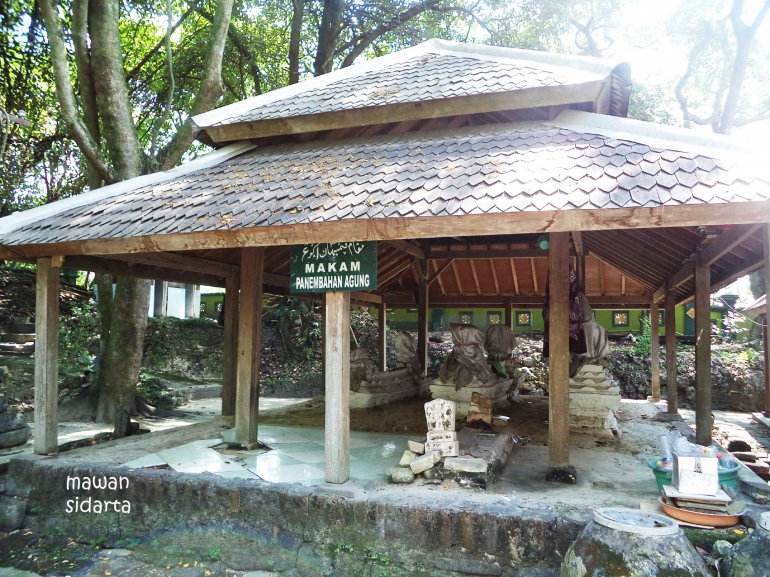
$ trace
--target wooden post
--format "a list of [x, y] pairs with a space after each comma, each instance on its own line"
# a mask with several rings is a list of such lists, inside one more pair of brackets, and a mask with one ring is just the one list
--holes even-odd
[[38, 454], [56, 453], [58, 446], [58, 392], [59, 304], [61, 256], [56, 263], [50, 258], [41, 258], [37, 259], [35, 334], [35, 363], [34, 418], [35, 422], [34, 443], [34, 452]]
[[575, 468], [569, 466], [569, 284], [569, 232], [550, 233], [549, 262], [549, 435], [549, 467], [546, 480], [576, 484]]
[[226, 288], [224, 300], [224, 347], [222, 401], [222, 416], [231, 416], [235, 414], [238, 361], [238, 344], [239, 276], [230, 276], [225, 278]]
[[153, 314], [154, 317], [167, 317], [167, 304], [168, 282], [160, 280], [155, 280]]
[[655, 402], [660, 401], [660, 351], [659, 310], [658, 303], [653, 299], [650, 305], [650, 327], [651, 349], [651, 395], [648, 400]]
[[666, 293], [665, 302], [665, 332], [667, 387], [667, 413], [670, 415], [678, 415], [677, 366], [676, 339], [676, 322], [675, 295], [671, 289]]
[[[770, 417], [770, 367], [770, 351], [768, 344], [770, 340], [768, 337], [768, 317], [767, 313], [763, 317], [763, 324], [765, 364], [764, 376], [765, 378], [765, 416]], [[768, 298], [767, 293], [770, 292], [770, 224], [764, 224], [763, 229], [764, 259], [764, 271], [766, 291], [766, 308]]]
[[511, 330], [515, 330], [514, 327], [514, 323], [513, 304], [511, 299], [506, 299], [505, 304], [505, 323]]
[[241, 263], [239, 319], [237, 338], [238, 342], [238, 351], [236, 385], [235, 430], [235, 439], [238, 444], [249, 447], [256, 446], [258, 436], [259, 382], [261, 355], [261, 326], [263, 291], [263, 277], [264, 247], [242, 248]]
[[378, 367], [379, 371], [383, 372], [387, 370], [387, 307], [385, 302], [380, 302], [378, 308], [378, 346], [379, 362]]
[[325, 480], [329, 483], [344, 483], [350, 478], [350, 460], [349, 447], [350, 443], [349, 408], [350, 380], [350, 326], [349, 322], [350, 306], [350, 292], [330, 292], [325, 294], [325, 322], [324, 326], [325, 338], [324, 349], [325, 359]]
[[418, 333], [417, 354], [421, 367], [423, 376], [427, 375], [428, 359], [428, 288], [426, 276], [427, 269], [419, 259], [416, 263], [419, 274], [417, 292], [418, 318]]
[[695, 363], [696, 377], [695, 381], [696, 393], [696, 438], [699, 445], [710, 446], [712, 442], [712, 432], [711, 395], [712, 391], [711, 376], [711, 356], [710, 283], [710, 266], [697, 264], [695, 270], [695, 306], [696, 338]]

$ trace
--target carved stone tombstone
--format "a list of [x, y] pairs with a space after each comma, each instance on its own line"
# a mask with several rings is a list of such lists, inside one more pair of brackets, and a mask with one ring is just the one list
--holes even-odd
[[425, 404], [425, 410], [428, 427], [427, 440], [425, 447], [426, 453], [433, 451], [439, 452], [442, 457], [459, 455], [459, 443], [456, 438], [455, 425], [456, 405], [454, 401], [437, 399]]
[[454, 401], [441, 399], [437, 399], [425, 404], [425, 411], [429, 431], [455, 431], [455, 421], [456, 405]]

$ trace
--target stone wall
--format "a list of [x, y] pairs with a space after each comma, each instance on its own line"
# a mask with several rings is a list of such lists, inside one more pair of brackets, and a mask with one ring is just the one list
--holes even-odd
[[[203, 529], [245, 531], [319, 559], [332, 575], [358, 575], [366, 563], [365, 555], [340, 555], [340, 544], [349, 545], [361, 553], [369, 548], [389, 559], [388, 576], [456, 576], [458, 572], [471, 575], [518, 575], [530, 567], [558, 567], [562, 557], [588, 519], [568, 517], [556, 511], [521, 509], [509, 502], [475, 499], [437, 493], [426, 499], [404, 493], [379, 495], [335, 489], [222, 478], [207, 474], [189, 475], [160, 470], [135, 470], [66, 460], [29, 458], [12, 460], [6, 492], [29, 499], [26, 526], [58, 528], [80, 541], [105, 537], [107, 546], [126, 538], [153, 539], [169, 530]], [[122, 491], [79, 491], [78, 497], [129, 500], [132, 513], [65, 513], [66, 502], [76, 496], [66, 489], [67, 476], [128, 476], [130, 486]]]

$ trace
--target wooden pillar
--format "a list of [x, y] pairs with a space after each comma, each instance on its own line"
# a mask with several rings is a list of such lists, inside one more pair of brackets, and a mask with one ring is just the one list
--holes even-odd
[[61, 256], [56, 259], [42, 258], [37, 259], [36, 288], [35, 339], [34, 440], [34, 452], [38, 454], [56, 453], [58, 446], [58, 392], [59, 304]]
[[678, 414], [677, 364], [676, 341], [676, 322], [675, 295], [670, 289], [666, 294], [665, 301], [665, 332], [667, 387], [667, 413], [671, 415]]
[[549, 260], [549, 424], [549, 467], [546, 480], [576, 484], [575, 469], [569, 465], [569, 283], [569, 232], [550, 233]]
[[711, 445], [712, 430], [711, 397], [712, 393], [711, 372], [711, 335], [710, 302], [711, 285], [710, 280], [710, 266], [697, 264], [695, 270], [695, 306], [696, 338], [695, 363], [696, 377], [695, 381], [696, 393], [696, 437], [698, 444], [705, 446]]
[[349, 322], [350, 308], [350, 292], [330, 292], [325, 295], [324, 351], [325, 357], [325, 479], [327, 483], [345, 483], [350, 477], [350, 428], [349, 419], [350, 369], [350, 326]]
[[651, 395], [649, 400], [657, 403], [660, 399], [660, 341], [659, 318], [659, 310], [658, 303], [652, 299], [650, 306], [651, 359]]
[[513, 304], [511, 299], [506, 299], [505, 304], [505, 323], [511, 330], [515, 330], [514, 327], [514, 323]]
[[241, 257], [240, 298], [238, 317], [238, 352], [236, 383], [235, 438], [237, 444], [250, 447], [256, 446], [258, 429], [259, 389], [259, 382], [261, 355], [261, 326], [263, 291], [263, 273], [264, 247], [243, 248]]
[[426, 276], [426, 268], [423, 263], [419, 261], [415, 261], [416, 266], [418, 273], [417, 301], [418, 315], [418, 333], [417, 354], [421, 367], [423, 376], [427, 375], [428, 359], [428, 286]]
[[387, 307], [385, 302], [380, 302], [378, 309], [378, 340], [377, 338], [379, 359], [378, 366], [378, 370], [382, 372], [387, 371]]
[[225, 278], [226, 288], [224, 300], [224, 345], [222, 403], [222, 415], [231, 416], [235, 414], [238, 361], [238, 337], [239, 283], [240, 279], [236, 275]]
[[[767, 312], [763, 317], [763, 322], [765, 365], [764, 375], [765, 377], [765, 416], [770, 417], [770, 350], [768, 346], [769, 338], [768, 317]], [[764, 271], [766, 291], [766, 308], [768, 298], [767, 293], [770, 292], [770, 224], [764, 224], [763, 229], [764, 253]]]
[[155, 280], [153, 314], [154, 317], [167, 317], [167, 305], [168, 283], [167, 281]]

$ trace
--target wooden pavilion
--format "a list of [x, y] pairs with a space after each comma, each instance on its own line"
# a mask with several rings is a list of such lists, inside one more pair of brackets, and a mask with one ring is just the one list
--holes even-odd
[[[751, 271], [769, 267], [770, 176], [752, 153], [725, 138], [625, 119], [631, 86], [629, 65], [606, 60], [433, 41], [195, 117], [198, 139], [219, 150], [170, 171], [136, 178], [0, 220], [0, 259], [37, 260], [35, 451], [45, 455], [57, 450], [57, 375], [58, 271], [62, 267], [155, 279], [226, 287], [224, 415], [235, 415], [236, 439], [247, 446], [257, 441], [262, 292], [281, 294], [289, 290], [289, 245], [377, 240], [377, 291], [304, 295], [324, 302], [327, 482], [340, 483], [349, 479], [349, 308], [351, 303], [380, 307], [380, 358], [384, 358], [385, 306], [417, 307], [419, 315], [418, 355], [425, 370], [429, 307], [505, 307], [509, 324], [513, 308], [541, 306], [549, 278], [551, 355], [550, 360], [549, 479], [569, 478], [568, 379], [568, 270], [572, 263], [593, 307], [651, 308], [653, 342], [658, 339], [658, 306], [665, 305], [669, 413], [677, 413], [674, 305], [694, 299], [696, 313], [697, 441], [710, 444], [711, 414], [709, 294]], [[653, 347], [653, 397], [660, 397], [659, 347]], [[537, 240], [548, 233], [549, 249], [541, 250]]]

